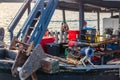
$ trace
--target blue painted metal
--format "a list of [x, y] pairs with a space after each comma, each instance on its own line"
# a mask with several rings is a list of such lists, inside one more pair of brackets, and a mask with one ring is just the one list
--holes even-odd
[[[43, 24], [44, 24], [43, 28], [44, 26], [43, 30], [43, 33], [41, 32], [42, 35], [39, 36], [39, 39], [38, 39], [36, 44], [35, 45], [39, 44], [44, 34], [44, 33], [46, 30], [51, 18], [54, 12], [56, 7], [57, 7], [58, 0], [53, 0], [51, 3], [50, 7], [48, 7], [47, 11], [48, 10], [50, 12], [45, 11], [47, 12], [46, 18], [44, 19], [46, 19]], [[48, 9], [50, 8], [51, 8], [52, 9]], [[53, 5], [53, 3], [54, 3], [54, 4]], [[46, 28], [46, 29], [45, 30], [45, 28]], [[40, 33], [39, 32], [39, 34], [40, 34]]]
[[16, 26], [25, 12], [27, 9], [27, 8], [30, 9], [28, 5], [30, 4], [32, 0], [25, 0], [24, 3], [17, 14], [16, 15], [15, 17], [10, 24], [8, 28], [8, 30], [10, 33], [10, 38], [12, 41], [13, 36], [13, 32]]
[[[40, 43], [41, 40], [46, 30], [48, 25], [55, 10], [57, 6], [59, 0], [47, 0], [47, 3], [46, 2], [46, 0], [37, 0], [36, 4], [35, 5], [32, 10], [28, 16], [28, 17], [25, 22], [21, 29], [19, 31], [17, 35], [17, 38], [21, 37], [22, 40], [20, 41], [28, 42], [23, 40], [28, 36], [28, 34], [28, 32], [30, 35], [29, 36], [32, 36], [28, 39], [30, 39], [29, 43], [30, 42], [34, 41], [34, 46], [35, 46]], [[40, 12], [39, 18], [35, 24], [34, 23], [34, 19], [35, 21], [36, 15]], [[11, 30], [12, 29], [16, 28], [14, 27], [13, 26], [10, 30], [12, 31], [10, 31], [11, 35], [14, 35], [13, 34], [13, 30]], [[30, 32], [29, 32], [30, 28], [31, 27], [35, 28]], [[28, 5], [29, 6], [28, 11], [31, 11], [29, 10], [30, 6]], [[25, 11], [24, 9], [26, 9], [26, 6], [22, 11], [24, 10]], [[15, 20], [14, 22], [18, 21], [19, 20]], [[23, 15], [23, 13], [19, 14], [22, 15]], [[18, 16], [19, 18], [22, 16]], [[30, 4], [30, 3], [31, 2], [27, 3]], [[11, 36], [12, 39], [13, 36], [12, 36]], [[44, 4], [46, 3], [46, 5]]]
[[31, 27], [33, 21], [35, 17], [39, 10], [41, 10], [41, 13], [40, 18], [37, 24], [36, 25], [35, 27], [34, 25], [34, 30], [32, 34], [31, 33], [30, 42], [33, 41], [34, 41], [35, 46], [40, 43], [41, 40], [45, 32], [47, 27], [54, 12], [57, 6], [58, 0], [49, 0], [45, 8], [44, 5], [44, 1], [46, 0], [38, 0], [36, 3], [35, 7], [33, 9], [29, 15], [27, 21], [26, 19], [24, 26], [23, 24], [23, 28], [19, 32], [17, 36], [17, 37], [21, 36], [19, 35], [22, 34], [22, 38], [26, 36], [27, 35], [25, 35], [28, 30], [28, 27]]
[[[44, 7], [43, 8], [44, 4], [44, 0], [38, 0], [35, 5], [33, 9], [30, 13], [26, 21], [25, 22], [25, 23], [22, 28], [22, 30], [20, 31], [22, 35], [22, 37], [24, 37], [26, 32], [27, 32], [26, 29], [27, 31], [27, 27], [31, 27], [31, 24], [34, 19], [36, 15], [40, 9], [41, 7], [41, 13], [42, 15], [42, 10]], [[21, 35], [17, 35], [17, 39], [19, 36]]]
[[33, 41], [34, 41], [34, 46], [35, 46], [40, 43], [41, 40], [46, 30], [52, 16], [57, 6], [58, 2], [58, 0], [49, 0], [47, 5], [45, 9], [44, 10], [43, 16], [41, 18], [36, 27], [36, 28], [33, 33], [31, 37], [30, 42]]

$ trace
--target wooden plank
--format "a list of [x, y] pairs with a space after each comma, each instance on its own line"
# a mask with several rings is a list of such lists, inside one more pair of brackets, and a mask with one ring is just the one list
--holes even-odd
[[107, 62], [107, 64], [120, 64], [120, 58], [117, 58], [113, 59]]
[[26, 51], [26, 55], [29, 56], [31, 51], [33, 48], [34, 42], [31, 42]]
[[[68, 60], [55, 56], [50, 55], [48, 54], [44, 54], [47, 56], [52, 58], [57, 59], [61, 62], [69, 64], [76, 66], [78, 65], [78, 62], [74, 62], [70, 60]], [[75, 61], [76, 61], [76, 60], [75, 59]]]
[[12, 50], [18, 50], [18, 47], [16, 47], [16, 43], [17, 45], [18, 43], [24, 46], [24, 48], [29, 46], [29, 44], [18, 41], [18, 38], [14, 37], [10, 45], [9, 49]]
[[88, 44], [92, 47], [95, 47], [107, 44], [111, 43], [118, 42], [120, 41], [120, 38], [114, 38], [116, 39], [111, 39], [103, 41], [96, 43], [90, 43]]
[[116, 49], [118, 50], [107, 50], [100, 53], [101, 55], [106, 54], [110, 54], [119, 53], [120, 51], [120, 49]]
[[17, 41], [19, 40], [15, 37], [13, 37], [12, 41], [9, 48], [11, 50], [17, 50], [15, 46], [16, 46], [16, 41]]

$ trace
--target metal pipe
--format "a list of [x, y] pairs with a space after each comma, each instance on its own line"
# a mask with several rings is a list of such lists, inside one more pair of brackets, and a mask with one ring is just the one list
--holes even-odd
[[[80, 35], [81, 35], [81, 30], [83, 29], [84, 25], [84, 5], [82, 1], [80, 1], [79, 10], [79, 25]], [[80, 38], [79, 39], [80, 41]], [[81, 37], [81, 36], [80, 36], [80, 37]]]
[[63, 22], [66, 22], [65, 10], [62, 10]]
[[79, 18], [80, 20], [79, 22], [80, 26], [79, 24], [80, 31], [84, 26], [84, 6], [82, 2], [80, 2], [79, 9]]
[[100, 31], [100, 13], [101, 12], [97, 11], [97, 24], [98, 28], [97, 26], [98, 31]]
[[113, 11], [111, 11], [111, 18], [113, 15]]
[[28, 5], [28, 16], [31, 10], [31, 2], [29, 0]]
[[119, 28], [120, 26], [120, 9], [119, 11]]

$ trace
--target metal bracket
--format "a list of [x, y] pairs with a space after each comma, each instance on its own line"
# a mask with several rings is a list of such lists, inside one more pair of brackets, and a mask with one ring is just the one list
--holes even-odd
[[46, 57], [46, 56], [41, 46], [39, 45], [37, 45], [34, 49], [33, 51], [28, 58], [24, 64], [19, 72], [19, 75], [21, 80], [25, 80], [27, 78], [34, 72], [40, 68], [41, 68], [41, 65], [40, 60]]

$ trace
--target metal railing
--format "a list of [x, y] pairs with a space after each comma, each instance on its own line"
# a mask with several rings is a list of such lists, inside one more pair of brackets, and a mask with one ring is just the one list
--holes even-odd
[[8, 25], [8, 30], [10, 33], [10, 37], [11, 41], [13, 37], [13, 32], [16, 27], [18, 23], [21, 19], [26, 10], [28, 9], [28, 14], [30, 11], [30, 2], [31, 4], [32, 0], [25, 0], [23, 3], [23, 4], [19, 10], [14, 18], [11, 22], [9, 26]]

